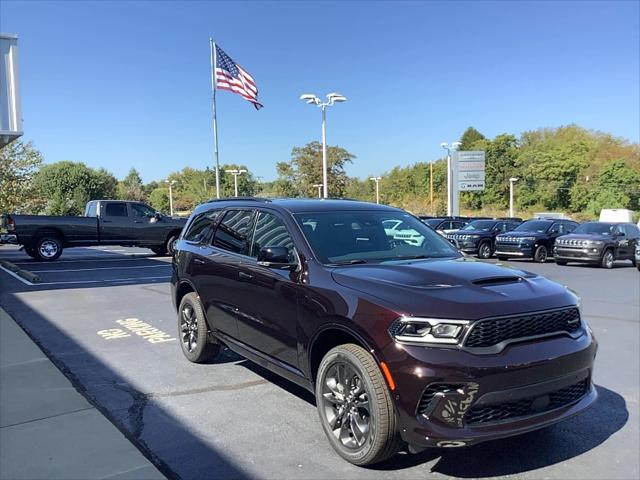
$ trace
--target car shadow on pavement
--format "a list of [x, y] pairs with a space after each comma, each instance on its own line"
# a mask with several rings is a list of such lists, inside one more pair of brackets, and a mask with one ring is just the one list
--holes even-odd
[[[32, 309], [16, 295], [2, 295], [2, 306], [83, 396], [106, 417], [168, 478], [194, 479], [201, 478], [248, 478], [252, 477], [225, 454], [203, 440], [162, 405], [162, 396], [157, 397], [152, 393], [140, 391], [136, 384], [109, 366], [36, 310]], [[226, 356], [222, 361], [238, 361], [235, 356]], [[32, 453], [25, 452], [25, 459]]]

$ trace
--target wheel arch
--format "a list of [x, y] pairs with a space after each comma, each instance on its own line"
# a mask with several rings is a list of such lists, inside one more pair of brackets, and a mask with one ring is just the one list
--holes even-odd
[[57, 237], [65, 246], [65, 236], [63, 232], [59, 228], [55, 227], [51, 227], [47, 226], [48, 227], [41, 227], [36, 230], [32, 236], [31, 245], [35, 244], [36, 241], [44, 236], [48, 235], [52, 235]]
[[176, 310], [178, 310], [182, 299], [186, 294], [193, 292], [197, 294], [197, 292], [194, 285], [188, 280], [184, 279], [180, 281], [175, 290], [175, 304]]

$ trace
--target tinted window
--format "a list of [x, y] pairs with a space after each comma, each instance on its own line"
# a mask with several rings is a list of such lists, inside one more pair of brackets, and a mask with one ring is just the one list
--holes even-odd
[[496, 222], [491, 220], [475, 220], [466, 225], [462, 230], [471, 230], [484, 231], [488, 232], [493, 228]]
[[628, 224], [629, 225], [624, 225], [624, 228], [626, 232], [627, 236], [629, 236], [633, 238], [637, 237], [639, 234], [638, 228], [634, 225]]
[[194, 217], [187, 230], [184, 236], [185, 240], [198, 243], [205, 241], [209, 231], [209, 229], [213, 224], [220, 211], [218, 210], [214, 210], [212, 211], [204, 212]]
[[[451, 244], [423, 223], [406, 212], [373, 210], [369, 211], [343, 211], [297, 214], [296, 219], [318, 259], [324, 263], [344, 264], [368, 262], [372, 263], [427, 258], [437, 258], [456, 257], [460, 255]], [[397, 224], [395, 228], [388, 227]]]
[[245, 255], [249, 254], [249, 244], [254, 211], [252, 210], [232, 210], [226, 212], [223, 218], [217, 227], [214, 239], [213, 246], [229, 251]]
[[459, 229], [463, 228], [466, 224], [465, 222], [452, 222], [451, 227], [453, 229]]
[[97, 203], [95, 202], [89, 202], [87, 205], [87, 210], [85, 214], [85, 216], [90, 217], [96, 217], [97, 215]]
[[104, 216], [120, 216], [124, 217], [128, 216], [126, 203], [120, 202], [111, 202], [106, 204]]
[[574, 233], [579, 234], [587, 234], [604, 235], [611, 236], [615, 228], [615, 224], [607, 223], [591, 222], [593, 223], [586, 223], [579, 226], [574, 230]]
[[433, 228], [437, 228], [438, 226], [442, 221], [441, 219], [429, 219], [423, 222], [425, 223]]
[[498, 223], [497, 223], [494, 229], [495, 231], [499, 232], [503, 232], [507, 231], [507, 224], [504, 222], [500, 222]]
[[578, 224], [572, 223], [565, 223], [564, 226], [564, 231], [568, 233], [570, 233], [574, 231], [577, 228]]
[[532, 221], [527, 221], [519, 225], [514, 231], [529, 231], [534, 232], [543, 233], [547, 231], [551, 225], [552, 222], [544, 221], [530, 220]]
[[130, 205], [132, 209], [133, 216], [138, 217], [150, 218], [155, 216], [155, 211], [147, 205], [141, 204], [136, 204], [134, 203]]
[[271, 213], [259, 212], [257, 218], [252, 243], [250, 256], [257, 258], [260, 249], [265, 247], [282, 246], [288, 248], [291, 259], [293, 259], [293, 242], [283, 221]]

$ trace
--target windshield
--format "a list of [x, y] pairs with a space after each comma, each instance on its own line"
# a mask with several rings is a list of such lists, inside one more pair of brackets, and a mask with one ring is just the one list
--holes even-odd
[[433, 228], [436, 228], [442, 221], [442, 219], [430, 219], [426, 220], [423, 220], [423, 222], [427, 224]]
[[462, 230], [474, 230], [487, 232], [491, 230], [496, 223], [496, 221], [490, 220], [477, 220], [471, 222], [465, 226]]
[[552, 222], [544, 221], [537, 221], [526, 221], [513, 230], [516, 231], [522, 231], [543, 233], [547, 231], [552, 224]]
[[413, 216], [403, 211], [366, 210], [368, 211], [342, 211], [311, 213], [303, 213], [294, 215], [315, 254], [322, 263], [329, 264], [348, 264], [405, 260], [421, 258], [456, 258], [461, 255], [450, 243]]
[[587, 223], [579, 226], [571, 233], [578, 234], [605, 235], [609, 236], [612, 235], [616, 228], [616, 224], [602, 223]]

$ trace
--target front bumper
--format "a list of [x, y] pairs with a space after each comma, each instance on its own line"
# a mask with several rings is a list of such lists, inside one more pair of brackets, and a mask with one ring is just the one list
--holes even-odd
[[554, 250], [554, 256], [556, 260], [569, 262], [592, 263], [599, 263], [602, 256], [602, 249], [595, 247], [583, 247], [579, 248], [571, 247], [562, 247], [556, 246]]
[[496, 243], [495, 252], [496, 256], [504, 256], [529, 257], [533, 256], [533, 245], [508, 245]]
[[478, 253], [479, 242], [476, 240], [467, 240], [453, 239], [447, 237], [447, 240], [455, 246], [459, 250], [465, 253], [474, 254]]
[[[584, 333], [576, 339], [564, 336], [510, 345], [499, 354], [480, 355], [457, 349], [413, 346], [392, 343], [381, 352], [397, 385], [394, 394], [402, 439], [411, 445], [426, 447], [464, 446], [495, 439], [516, 435], [547, 426], [575, 415], [592, 404], [598, 398], [591, 377], [597, 344], [586, 327]], [[518, 401], [532, 404], [524, 415], [493, 419], [491, 412], [501, 408], [512, 409]], [[557, 396], [576, 385], [585, 389], [576, 398], [555, 408]], [[431, 401], [425, 402], [427, 392], [435, 386], [443, 384], [454, 386], [451, 390], [433, 396]]]

